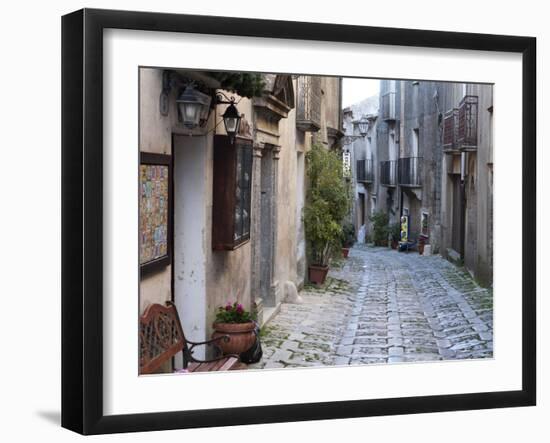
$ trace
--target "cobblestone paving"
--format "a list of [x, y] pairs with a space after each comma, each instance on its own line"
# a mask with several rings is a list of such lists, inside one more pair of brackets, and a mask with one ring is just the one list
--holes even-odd
[[439, 256], [421, 256], [416, 253], [400, 253], [390, 249], [361, 246], [351, 249], [349, 258], [341, 268], [331, 269], [328, 281], [323, 288], [306, 287], [300, 294], [303, 299], [303, 304], [283, 303], [280, 311], [264, 328], [262, 335], [263, 359], [250, 368], [270, 368], [445, 360], [450, 359], [485, 358], [493, 356], [492, 317], [492, 291], [478, 286], [467, 273]]

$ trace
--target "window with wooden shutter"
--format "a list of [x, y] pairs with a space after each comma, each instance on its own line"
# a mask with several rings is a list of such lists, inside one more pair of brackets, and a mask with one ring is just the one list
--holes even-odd
[[214, 139], [213, 194], [212, 246], [213, 250], [233, 250], [246, 243], [250, 238], [251, 213], [252, 148], [252, 140], [246, 138], [236, 137], [234, 144], [230, 143], [228, 137], [223, 135], [216, 135]]

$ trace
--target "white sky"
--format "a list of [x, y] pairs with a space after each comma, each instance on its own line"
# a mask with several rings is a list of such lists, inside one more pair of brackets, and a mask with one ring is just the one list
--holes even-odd
[[343, 77], [343, 106], [344, 108], [361, 101], [371, 96], [378, 94], [380, 79], [369, 79], [347, 78]]

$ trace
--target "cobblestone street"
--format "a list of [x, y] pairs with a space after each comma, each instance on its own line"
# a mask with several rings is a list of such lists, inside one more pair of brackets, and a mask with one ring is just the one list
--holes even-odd
[[342, 262], [342, 266], [331, 269], [327, 282], [323, 288], [307, 286], [300, 294], [303, 300], [301, 304], [282, 303], [280, 312], [262, 329], [263, 359], [250, 368], [270, 368], [426, 361], [493, 357], [492, 315], [492, 291], [478, 286], [467, 273], [439, 256], [421, 256], [414, 252], [402, 253], [386, 248], [356, 246], [350, 252], [350, 257]]

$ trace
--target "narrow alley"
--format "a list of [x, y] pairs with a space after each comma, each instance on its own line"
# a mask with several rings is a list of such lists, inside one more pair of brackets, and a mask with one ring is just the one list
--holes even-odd
[[341, 267], [333, 266], [323, 288], [307, 286], [300, 294], [302, 300], [299, 304], [283, 303], [279, 312], [262, 330], [263, 359], [249, 368], [269, 368], [409, 362], [477, 358], [491, 358], [493, 353], [492, 319], [492, 290], [483, 288], [476, 284], [469, 274], [439, 256], [422, 256], [415, 253], [399, 253], [391, 249], [358, 245], [351, 250], [349, 258], [341, 263]]

